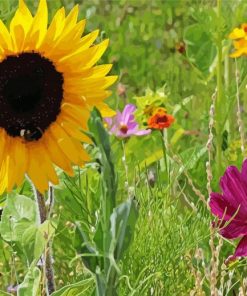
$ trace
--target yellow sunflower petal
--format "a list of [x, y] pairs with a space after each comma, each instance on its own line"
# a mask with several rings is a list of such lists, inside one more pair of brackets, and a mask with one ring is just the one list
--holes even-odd
[[0, 195], [2, 195], [5, 191], [7, 189], [8, 181], [8, 173], [9, 161], [9, 157], [6, 157], [1, 164], [0, 171]]
[[69, 28], [71, 29], [66, 28], [66, 23], [64, 26], [64, 30], [60, 37], [56, 40], [56, 42], [46, 48], [45, 52], [45, 56], [53, 60], [58, 60], [66, 56], [73, 54], [79, 46], [79, 44], [80, 38], [85, 27], [85, 21], [81, 21], [73, 27]]
[[72, 176], [74, 173], [70, 162], [67, 157], [61, 149], [58, 144], [53, 137], [50, 131], [48, 130], [43, 138], [44, 144], [45, 145], [51, 159], [55, 164], [63, 170], [69, 175]]
[[60, 8], [62, 9], [58, 10], [53, 19], [48, 29], [45, 37], [40, 48], [41, 51], [44, 51], [50, 48], [52, 48], [54, 43], [57, 39], [62, 33], [64, 28], [65, 22], [65, 10], [64, 8]]
[[3, 22], [0, 19], [0, 47], [7, 53], [12, 52], [13, 50], [13, 46], [11, 36], [9, 32]]
[[36, 188], [42, 193], [43, 193], [47, 190], [49, 186], [47, 177], [45, 172], [41, 170], [41, 163], [43, 160], [42, 156], [40, 154], [36, 154], [40, 151], [39, 150], [37, 145], [30, 145], [28, 150], [28, 154], [29, 164], [27, 169], [27, 173]]
[[107, 48], [109, 43], [108, 39], [103, 41], [99, 44], [93, 46], [81, 52], [67, 56], [58, 61], [66, 69], [77, 72], [79, 68], [80, 69], [87, 68], [91, 67], [100, 59]]
[[82, 93], [83, 95], [84, 90], [88, 90], [91, 89], [92, 91], [96, 89], [96, 88], [101, 89], [106, 89], [116, 81], [118, 77], [116, 76], [107, 76], [105, 77], [91, 77], [83, 79], [76, 79], [68, 81], [69, 80], [65, 81], [64, 86], [67, 91], [72, 93], [73, 91]]
[[66, 29], [70, 29], [69, 28], [74, 26], [76, 24], [79, 12], [79, 5], [77, 5], [79, 4], [75, 5], [66, 18], [66, 22], [65, 25]]
[[87, 128], [87, 121], [90, 115], [88, 108], [85, 106], [81, 107], [81, 106], [68, 103], [64, 103], [61, 107], [62, 111], [64, 115], [70, 118], [73, 118], [76, 123], [80, 126], [78, 127]]
[[4, 129], [0, 128], [0, 166], [3, 161], [5, 157], [5, 152], [4, 154], [6, 142], [6, 133]]
[[27, 152], [26, 147], [22, 140], [18, 138], [19, 139], [16, 139], [14, 146], [13, 157], [15, 161], [15, 167], [16, 173], [15, 182], [18, 187], [23, 181], [24, 177], [27, 167]]
[[103, 103], [98, 103], [96, 106], [99, 110], [103, 118], [104, 117], [111, 117], [115, 115], [116, 113], [116, 111], [112, 110], [107, 104]]
[[32, 24], [33, 18], [29, 10], [23, 0], [19, 0], [19, 7], [16, 12], [10, 24], [10, 33], [12, 38], [15, 51], [18, 52], [23, 50], [26, 35], [30, 29], [30, 28]]
[[29, 44], [29, 48], [33, 50], [39, 48], [47, 32], [48, 17], [48, 13], [47, 4], [46, 0], [40, 0], [40, 1], [37, 12], [33, 20], [32, 28], [30, 30], [27, 38], [30, 40]]
[[92, 93], [90, 93], [86, 94], [85, 98], [87, 103], [88, 104], [92, 106], [94, 106], [100, 103], [111, 95], [112, 92], [107, 90], [102, 90], [104, 91], [98, 92], [99, 91]]
[[67, 157], [69, 159], [75, 164], [76, 164], [80, 161], [79, 152], [74, 145], [72, 141], [67, 134], [62, 128], [63, 127], [59, 126], [55, 121], [50, 129], [51, 132], [58, 145], [63, 152]]
[[99, 34], [99, 30], [96, 30], [86, 35], [82, 38], [81, 39], [77, 47], [74, 51], [76, 53], [77, 51], [81, 51], [86, 49], [90, 47], [96, 39], [97, 38]]
[[79, 156], [80, 160], [78, 163], [80, 167], [81, 166], [83, 167], [87, 161], [88, 162], [90, 160], [90, 156], [88, 154], [82, 146], [82, 145], [78, 140], [74, 139], [72, 139], [74, 145], [79, 152]]
[[8, 168], [7, 166], [8, 174], [7, 191], [8, 192], [10, 192], [14, 186], [16, 182], [16, 178], [17, 174], [15, 165], [14, 152], [15, 139], [9, 137], [7, 147], [8, 151], [6, 151], [7, 158], [9, 159], [8, 162]]
[[66, 131], [66, 133], [75, 139], [80, 141], [83, 142], [87, 143], [91, 143], [91, 140], [85, 134], [80, 131], [76, 125], [70, 122], [65, 120], [61, 120], [60, 124], [62, 128]]
[[28, 174], [37, 189], [42, 193], [46, 190], [47, 190], [49, 185], [47, 181], [51, 181], [54, 185], [59, 183], [57, 182], [59, 182], [57, 175], [50, 159], [41, 141], [37, 144], [38, 143], [30, 143], [27, 145], [29, 153], [29, 159]]

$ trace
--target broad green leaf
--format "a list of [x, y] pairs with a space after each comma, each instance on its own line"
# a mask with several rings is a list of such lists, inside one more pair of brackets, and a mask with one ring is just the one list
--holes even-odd
[[111, 246], [111, 250], [114, 254], [115, 259], [118, 260], [122, 258], [123, 252], [127, 250], [133, 238], [135, 226], [137, 220], [138, 214], [136, 203], [136, 200], [130, 199], [125, 202], [121, 204], [116, 208], [114, 210], [111, 216], [111, 239], [112, 237]]
[[77, 251], [81, 256], [81, 258], [84, 264], [90, 271], [95, 272], [97, 266], [100, 265], [101, 267], [100, 258], [98, 258], [98, 251], [93, 245], [93, 244], [87, 234], [82, 228], [82, 224], [81, 226], [79, 222], [77, 222], [76, 234], [75, 247]]
[[90, 279], [86, 279], [77, 283], [68, 285], [55, 292], [50, 295], [52, 296], [75, 296], [92, 295], [91, 292], [94, 286], [94, 282], [93, 278], [88, 278]]
[[31, 268], [26, 275], [23, 282], [19, 285], [17, 293], [17, 296], [35, 296], [40, 295], [39, 290], [41, 275], [39, 268], [35, 267], [33, 268]]
[[37, 209], [34, 201], [27, 197], [20, 195], [14, 196], [9, 196], [5, 207], [3, 211], [2, 218], [0, 225], [0, 233], [4, 240], [9, 241], [20, 241], [23, 233], [29, 226], [37, 222]]
[[189, 59], [192, 64], [202, 73], [204, 77], [207, 77], [211, 71], [210, 67], [213, 63], [216, 56], [216, 47], [207, 31], [207, 29], [199, 24], [194, 24], [190, 26], [185, 30], [184, 38], [186, 43], [186, 52]]
[[109, 217], [112, 210], [115, 206], [116, 201], [117, 181], [113, 163], [111, 149], [110, 145], [109, 136], [103, 125], [101, 116], [99, 112], [96, 108], [92, 111], [90, 119], [88, 123], [92, 139], [96, 145], [99, 149], [100, 155], [100, 160], [102, 171], [102, 176], [104, 184], [103, 188], [105, 197], [107, 196], [107, 200], [103, 206], [104, 207], [106, 216]]
[[55, 231], [55, 227], [51, 223], [51, 222], [47, 220], [39, 226], [35, 225], [31, 225], [29, 228], [24, 231], [22, 238], [22, 245], [28, 260], [29, 264], [31, 264], [34, 259], [36, 263], [37, 262], [41, 256], [49, 240], [53, 235]]

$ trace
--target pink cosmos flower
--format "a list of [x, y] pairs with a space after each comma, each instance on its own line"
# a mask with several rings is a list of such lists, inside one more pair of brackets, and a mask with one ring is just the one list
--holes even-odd
[[124, 109], [122, 113], [118, 110], [117, 113], [114, 117], [110, 118], [104, 118], [106, 124], [108, 128], [110, 133], [120, 138], [127, 138], [133, 135], [140, 136], [149, 134], [152, 130], [140, 130], [138, 125], [139, 124], [135, 121], [133, 112], [134, 113], [136, 109], [136, 106], [132, 104], [127, 104]]
[[247, 159], [243, 163], [241, 171], [240, 171], [234, 166], [230, 166], [228, 167], [220, 181], [220, 185], [222, 192], [221, 194], [217, 193], [211, 193], [209, 205], [213, 214], [219, 218], [220, 233], [224, 238], [230, 239], [241, 238], [233, 256], [234, 258], [238, 257], [247, 256]]

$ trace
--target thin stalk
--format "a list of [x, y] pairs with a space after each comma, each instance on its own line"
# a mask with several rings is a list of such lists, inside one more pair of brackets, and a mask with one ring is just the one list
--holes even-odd
[[129, 196], [129, 187], [130, 189], [129, 183], [128, 170], [128, 166], [126, 158], [126, 151], [125, 140], [122, 140], [122, 146], [123, 154], [122, 161], [124, 165], [126, 178], [126, 185], [128, 194]]
[[165, 165], [165, 169], [167, 178], [168, 185], [170, 185], [170, 181], [169, 166], [167, 156], [167, 152], [166, 137], [165, 130], [161, 130], [160, 132], [161, 136], [161, 141], [162, 145], [163, 155]]
[[[46, 274], [47, 285], [48, 295], [51, 295], [55, 290], [55, 284], [53, 266], [52, 262], [51, 247], [51, 243], [49, 243], [43, 255], [43, 259], [45, 268], [45, 276]], [[39, 212], [40, 222], [41, 224], [45, 222], [47, 220], [47, 216], [49, 216], [49, 214], [46, 208], [44, 195], [42, 194], [35, 188], [35, 197]], [[50, 192], [50, 201], [53, 200], [53, 190], [50, 189], [49, 194]], [[51, 205], [49, 208], [49, 213], [51, 210]], [[52, 192], [52, 197], [51, 195]]]
[[[229, 55], [229, 49], [226, 50], [224, 61], [224, 82], [225, 80], [224, 88], [226, 91], [226, 96], [229, 101], [231, 91], [230, 88], [230, 79], [231, 67]], [[229, 139], [231, 141], [235, 140], [234, 139], [235, 127], [236, 118], [236, 114], [234, 108], [231, 108], [231, 111], [229, 112], [228, 121]]]
[[239, 279], [242, 290], [242, 292], [243, 294], [241, 295], [247, 295], [246, 293], [247, 293], [245, 285], [243, 278], [243, 277], [240, 273], [238, 269], [237, 270], [237, 275]]
[[[223, 129], [222, 122], [221, 113], [222, 107], [223, 94], [222, 73], [222, 43], [220, 31], [219, 33], [217, 43], [217, 51], [218, 55], [217, 68], [217, 92], [216, 111], [215, 115], [216, 121], [216, 159], [217, 177], [219, 178], [221, 174], [222, 169], [222, 127]], [[221, 8], [222, 4], [221, 0], [217, 0], [217, 5], [218, 17], [220, 20], [221, 14]]]
[[238, 127], [240, 135], [241, 143], [241, 151], [244, 158], [245, 158], [245, 140], [244, 133], [243, 122], [241, 118], [241, 111], [240, 100], [239, 83], [239, 73], [237, 65], [237, 61], [235, 58], [235, 67], [236, 85], [236, 90], [237, 108], [237, 119]]

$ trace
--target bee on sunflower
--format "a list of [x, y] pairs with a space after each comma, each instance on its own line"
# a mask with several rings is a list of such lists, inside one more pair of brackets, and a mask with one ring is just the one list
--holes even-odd
[[59, 181], [54, 166], [58, 166], [69, 175], [73, 174], [72, 165], [82, 166], [89, 158], [81, 143], [90, 141], [81, 131], [87, 129], [87, 123], [92, 107], [96, 105], [101, 112], [103, 116], [111, 116], [115, 113], [103, 102], [111, 93], [106, 89], [116, 81], [117, 76], [106, 76], [111, 69], [112, 65], [95, 65], [107, 48], [109, 40], [93, 45], [99, 33], [98, 29], [82, 37], [85, 26], [85, 20], [77, 22], [78, 14], [78, 6], [74, 7], [67, 16], [64, 8], [58, 10], [48, 27], [48, 12], [46, 0], [40, 0], [37, 12], [34, 17], [23, 0], [19, 0], [19, 6], [10, 24], [9, 30], [0, 20], [0, 161], [0, 194], [6, 191], [10, 191], [23, 182], [26, 173], [40, 193], [44, 193], [48, 188], [50, 182], [57, 185]]

